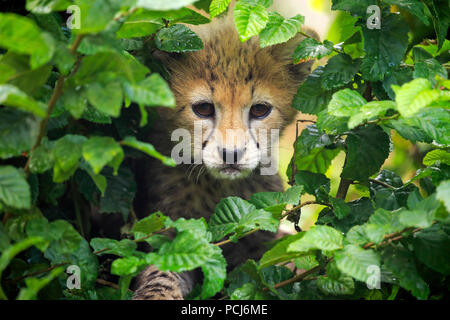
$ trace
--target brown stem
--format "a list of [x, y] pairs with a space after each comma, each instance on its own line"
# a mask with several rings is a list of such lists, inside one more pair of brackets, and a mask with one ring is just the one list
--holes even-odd
[[345, 200], [349, 187], [352, 182], [353, 181], [349, 180], [342, 178], [340, 182], [336, 196], [336, 198]]
[[16, 283], [26, 278], [30, 277], [44, 273], [51, 271], [61, 266], [63, 266], [69, 264], [69, 262], [64, 262], [44, 269], [38, 270], [34, 272], [9, 280], [10, 282], [15, 283]]
[[[57, 100], [59, 99], [63, 92], [63, 88], [66, 77], [64, 75], [60, 75], [56, 83], [51, 97], [48, 103], [48, 108], [46, 117], [41, 121], [40, 126], [39, 133], [36, 141], [29, 154], [29, 156], [24, 168], [25, 172], [29, 175], [29, 167], [31, 158], [31, 154], [36, 150], [36, 148], [40, 146], [42, 140], [46, 134], [47, 125], [53, 111], [56, 105]], [[78, 48], [83, 38], [83, 35], [78, 35], [75, 39], [70, 50], [71, 54], [75, 55]]]
[[369, 179], [369, 181], [380, 185], [386, 187], [386, 188], [395, 190], [396, 188], [382, 181], [381, 181], [374, 179]]

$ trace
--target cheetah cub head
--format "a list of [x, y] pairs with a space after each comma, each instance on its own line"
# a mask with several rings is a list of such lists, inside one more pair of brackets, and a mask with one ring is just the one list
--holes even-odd
[[247, 176], [255, 169], [261, 169], [261, 174], [276, 174], [278, 153], [276, 146], [279, 135], [294, 118], [296, 111], [290, 106], [298, 87], [311, 71], [312, 61], [293, 65], [292, 56], [295, 47], [305, 38], [299, 34], [286, 43], [261, 49], [257, 37], [241, 43], [234, 25], [232, 15], [228, 14], [226, 17], [214, 20], [207, 25], [189, 26], [204, 42], [204, 50], [180, 55], [156, 54], [170, 74], [170, 85], [176, 99], [176, 109], [161, 108], [160, 114], [171, 131], [181, 127], [189, 132], [191, 136], [189, 160], [193, 163], [202, 163], [214, 177], [225, 179], [234, 179]]

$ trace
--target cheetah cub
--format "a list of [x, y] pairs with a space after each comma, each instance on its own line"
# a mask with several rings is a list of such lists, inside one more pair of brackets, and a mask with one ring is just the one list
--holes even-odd
[[[272, 151], [271, 136], [272, 129], [282, 131], [294, 119], [296, 112], [290, 105], [299, 85], [311, 71], [312, 61], [294, 65], [292, 61], [292, 53], [300, 41], [304, 39], [300, 34], [286, 43], [261, 49], [256, 37], [242, 44], [235, 28], [232, 15], [221, 17], [206, 25], [189, 26], [204, 42], [204, 50], [181, 55], [173, 55], [159, 52], [155, 54], [170, 74], [170, 85], [176, 99], [176, 109], [160, 108], [158, 112], [160, 117], [149, 141], [165, 154], [171, 154], [178, 141], [171, 142], [171, 136], [175, 129], [184, 128], [193, 138], [190, 144], [192, 164], [181, 164], [174, 168], [167, 167], [149, 159], [137, 165], [136, 176], [139, 188], [136, 203], [137, 213], [143, 215], [159, 210], [174, 220], [183, 217], [187, 219], [204, 217], [208, 221], [217, 203], [224, 197], [235, 196], [247, 199], [255, 192], [270, 191], [283, 191], [282, 182], [275, 170], [263, 172], [270, 164], [266, 157], [276, 162], [277, 150]], [[201, 278], [197, 271], [180, 273], [162, 272], [151, 265], [137, 277], [134, 299], [183, 299]], [[260, 231], [233, 243], [227, 244], [221, 247], [230, 269], [249, 259], [258, 259], [263, 253], [263, 243], [272, 239], [273, 235]], [[313, 31], [305, 31], [316, 37]]]

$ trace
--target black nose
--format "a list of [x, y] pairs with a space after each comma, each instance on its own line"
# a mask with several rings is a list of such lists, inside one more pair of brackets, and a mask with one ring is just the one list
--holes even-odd
[[220, 151], [219, 149], [219, 152], [220, 154], [221, 152], [223, 161], [227, 164], [236, 164], [239, 162], [243, 155], [243, 150], [240, 149], [228, 150], [225, 148], [224, 148]]

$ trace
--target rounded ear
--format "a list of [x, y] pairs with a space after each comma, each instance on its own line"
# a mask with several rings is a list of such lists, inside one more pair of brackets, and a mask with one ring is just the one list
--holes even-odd
[[302, 29], [303, 34], [298, 33], [295, 37], [284, 43], [277, 45], [272, 48], [272, 55], [279, 60], [284, 61], [288, 68], [290, 74], [298, 81], [303, 82], [306, 78], [311, 72], [312, 65], [314, 64], [315, 60], [313, 59], [303, 62], [294, 65], [292, 56], [299, 43], [308, 37], [302, 35], [305, 34], [320, 41], [319, 35], [313, 30], [309, 28], [304, 27]]

